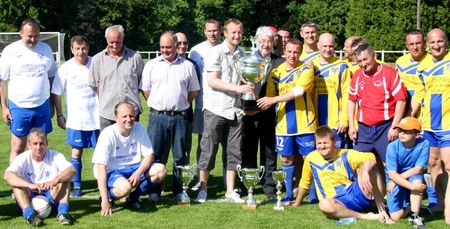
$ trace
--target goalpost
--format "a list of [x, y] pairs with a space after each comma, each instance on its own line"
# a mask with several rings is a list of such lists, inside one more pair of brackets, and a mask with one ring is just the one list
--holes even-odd
[[[40, 41], [47, 43], [51, 48], [55, 57], [55, 60], [59, 67], [65, 61], [64, 52], [64, 41], [65, 33], [55, 32], [40, 32]], [[0, 54], [7, 45], [21, 39], [20, 34], [19, 32], [0, 32]]]

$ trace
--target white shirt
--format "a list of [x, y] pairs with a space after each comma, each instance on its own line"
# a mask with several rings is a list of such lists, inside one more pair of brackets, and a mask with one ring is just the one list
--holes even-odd
[[118, 124], [116, 123], [105, 128], [100, 135], [92, 159], [92, 163], [106, 165], [108, 173], [114, 170], [121, 169], [141, 162], [141, 156], [144, 157], [154, 153], [150, 139], [144, 127], [140, 123], [136, 122], [129, 136], [128, 137], [124, 137], [119, 133]]
[[66, 97], [66, 127], [76, 130], [90, 131], [95, 130], [100, 128], [99, 119], [98, 98], [94, 90], [89, 85], [89, 69], [91, 62], [91, 57], [88, 57], [88, 62], [85, 66], [80, 64], [73, 58], [66, 62], [59, 68], [53, 83], [52, 92], [53, 94], [60, 95], [64, 92]]
[[188, 93], [194, 91], [200, 90], [196, 72], [193, 64], [182, 57], [178, 55], [173, 62], [169, 62], [161, 56], [151, 60], [145, 65], [142, 75], [141, 88], [144, 91], [149, 91], [150, 95], [147, 100], [147, 105], [152, 108], [161, 111], [182, 111], [188, 109], [190, 105], [188, 101]]
[[[219, 72], [219, 79], [229, 84], [238, 85], [240, 82], [240, 77], [237, 72], [238, 70], [235, 65], [236, 61], [240, 59], [244, 55], [244, 51], [240, 48], [237, 48], [233, 54], [226, 44], [228, 42], [223, 42], [219, 45], [213, 47], [206, 61], [205, 67], [207, 72]], [[239, 108], [240, 106], [240, 100], [239, 95], [233, 92], [226, 92], [213, 89], [205, 82], [203, 90], [203, 108], [215, 114], [234, 121], [235, 117], [242, 118], [244, 114], [243, 110]]]
[[6, 170], [7, 171], [14, 172], [21, 176], [26, 181], [34, 184], [47, 182], [52, 180], [59, 172], [64, 170], [71, 166], [71, 163], [66, 160], [64, 156], [60, 153], [52, 150], [47, 150], [43, 161], [37, 162], [32, 159], [32, 155], [31, 150], [27, 150], [17, 156]]
[[8, 99], [18, 106], [24, 108], [33, 108], [41, 105], [50, 97], [50, 88], [49, 77], [54, 77], [57, 70], [56, 64], [50, 47], [46, 44], [40, 41], [34, 48], [30, 49], [20, 40], [6, 46], [0, 58], [0, 79], [5, 81], [9, 79], [8, 90]]

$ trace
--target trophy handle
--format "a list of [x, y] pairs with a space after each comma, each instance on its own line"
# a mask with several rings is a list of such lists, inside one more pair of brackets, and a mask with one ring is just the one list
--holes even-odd
[[242, 180], [241, 175], [241, 166], [239, 163], [236, 167], [237, 174], [240, 179]]
[[259, 174], [259, 175], [258, 179], [261, 180], [265, 172], [265, 167], [264, 166], [260, 166], [259, 171], [258, 170]]
[[197, 165], [198, 164], [194, 164], [190, 166], [190, 172], [192, 175], [193, 178], [196, 172], [197, 166]]

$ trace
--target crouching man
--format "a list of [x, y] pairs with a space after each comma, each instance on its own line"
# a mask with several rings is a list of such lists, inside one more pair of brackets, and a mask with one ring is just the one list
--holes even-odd
[[[113, 200], [127, 196], [127, 201], [134, 210], [145, 210], [145, 206], [140, 199], [141, 195], [148, 192], [151, 189], [160, 189], [161, 182], [166, 177], [166, 169], [164, 165], [159, 163], [153, 163], [154, 157], [154, 153], [151, 142], [144, 127], [139, 123], [135, 122], [135, 114], [133, 105], [129, 102], [121, 102], [116, 105], [114, 110], [116, 123], [107, 127], [101, 132], [92, 160], [96, 174], [101, 200], [101, 216], [112, 215]], [[134, 186], [135, 190], [131, 192]]]
[[[371, 153], [362, 153], [354, 150], [346, 149], [335, 149], [335, 136], [332, 130], [327, 126], [320, 126], [315, 133], [316, 150], [310, 153], [306, 158], [303, 166], [302, 175], [297, 198], [293, 206], [299, 206], [306, 195], [313, 180], [316, 187], [318, 197], [320, 201], [319, 206], [320, 210], [328, 217], [336, 219], [350, 217], [367, 220], [374, 220], [378, 219], [385, 223], [394, 223], [385, 211], [383, 195], [380, 189], [381, 184], [377, 184], [377, 178], [381, 175], [377, 169], [375, 156]], [[378, 209], [378, 214], [370, 213], [363, 213], [373, 202], [374, 200]]]
[[44, 224], [43, 220], [37, 217], [37, 213], [32, 207], [31, 200], [34, 196], [41, 195], [45, 196], [49, 201], [55, 210], [57, 208], [57, 221], [64, 225], [72, 224], [73, 219], [69, 212], [69, 201], [70, 183], [75, 173], [75, 169], [65, 158], [61, 153], [48, 149], [48, 143], [46, 134], [42, 129], [34, 128], [30, 130], [27, 143], [29, 150], [17, 155], [4, 173], [4, 179], [12, 188], [15, 199], [22, 211], [24, 217], [31, 226], [40, 226]]

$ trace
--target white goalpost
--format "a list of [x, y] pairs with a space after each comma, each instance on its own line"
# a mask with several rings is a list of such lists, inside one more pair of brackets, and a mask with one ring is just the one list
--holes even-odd
[[[65, 61], [64, 52], [64, 41], [65, 33], [55, 32], [40, 32], [40, 40], [43, 42], [47, 43], [51, 48], [55, 57], [55, 60], [59, 67]], [[20, 33], [18, 32], [0, 32], [0, 54], [6, 46], [20, 39]]]

